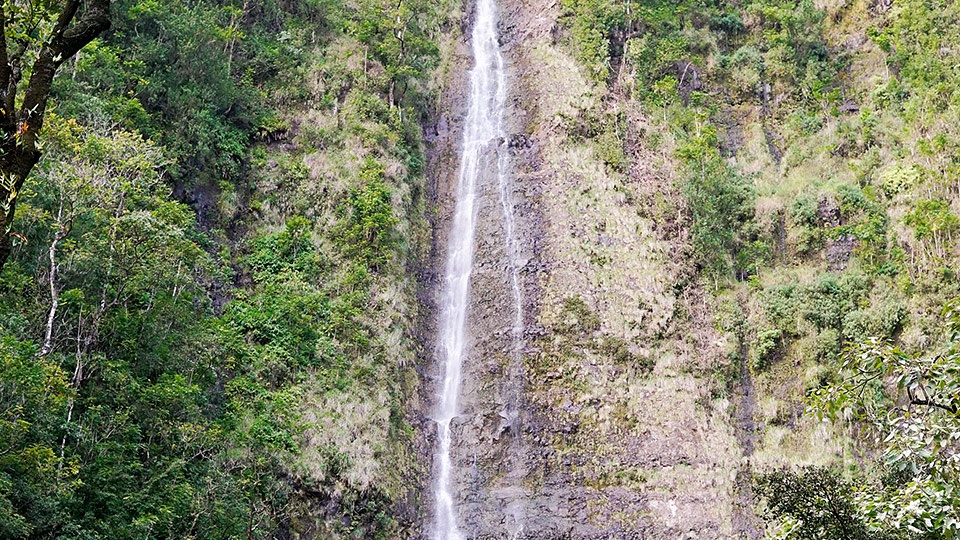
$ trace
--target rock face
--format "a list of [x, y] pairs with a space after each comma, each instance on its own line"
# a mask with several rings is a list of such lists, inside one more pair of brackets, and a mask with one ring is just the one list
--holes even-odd
[[[752, 441], [750, 422], [733, 413], [748, 406], [744, 391], [728, 399], [711, 383], [710, 374], [723, 365], [725, 343], [715, 330], [705, 295], [689, 282], [693, 271], [685, 230], [668, 219], [652, 219], [649, 204], [671, 193], [669, 158], [644, 147], [642, 117], [637, 111], [623, 110], [630, 154], [619, 171], [603, 160], [591, 140], [575, 137], [576, 126], [598, 98], [569, 52], [556, 41], [559, 4], [549, 0], [501, 0], [501, 42], [509, 64], [511, 105], [507, 113], [513, 197], [523, 280], [525, 347], [522, 357], [511, 357], [511, 290], [503, 217], [494, 177], [480, 185], [479, 217], [469, 325], [471, 339], [460, 396], [461, 416], [453, 422], [454, 489], [462, 532], [474, 539], [724, 538], [758, 536], [755, 521], [745, 492], [744, 472], [749, 470], [743, 441]], [[465, 66], [470, 66], [469, 47], [462, 39], [451, 63], [462, 68], [451, 75], [430, 158], [439, 210], [435, 224], [435, 268], [442, 271], [464, 113]], [[428, 390], [436, 390], [440, 366], [433, 365]], [[433, 509], [428, 488], [424, 509]], [[429, 524], [421, 536], [430, 537]]]

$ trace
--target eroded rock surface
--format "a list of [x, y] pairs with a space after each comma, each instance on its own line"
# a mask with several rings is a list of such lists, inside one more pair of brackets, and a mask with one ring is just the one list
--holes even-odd
[[[462, 531], [476, 539], [727, 538], [736, 536], [734, 517], [743, 452], [731, 416], [734, 406], [713, 394], [708, 377], [725, 345], [713, 326], [703, 293], [686, 284], [693, 270], [684, 228], [649, 211], [649, 204], [671, 189], [668, 152], [647, 150], [642, 139], [643, 116], [625, 109], [631, 150], [626, 167], [618, 171], [603, 162], [591, 141], [573, 136], [580, 117], [595, 104], [597, 94], [567, 49], [558, 43], [559, 4], [548, 0], [524, 1], [501, 2], [501, 35], [510, 73], [509, 147], [525, 306], [525, 351], [521, 358], [511, 358], [509, 264], [495, 177], [482, 179], [470, 324], [471, 345], [460, 398], [462, 416], [454, 422], [455, 489]], [[439, 205], [435, 261], [442, 266], [462, 122], [462, 91], [450, 89], [431, 157]], [[455, 61], [469, 66], [465, 43]], [[462, 85], [463, 77], [454, 75], [448, 87]]]

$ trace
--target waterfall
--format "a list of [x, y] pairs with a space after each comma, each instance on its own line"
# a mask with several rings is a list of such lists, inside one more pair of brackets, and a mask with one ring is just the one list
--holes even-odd
[[504, 210], [506, 250], [509, 261], [515, 306], [512, 332], [515, 354], [519, 354], [522, 337], [522, 308], [519, 277], [515, 261], [517, 252], [511, 201], [506, 175], [507, 146], [503, 120], [506, 95], [503, 57], [499, 48], [495, 0], [477, 0], [475, 21], [471, 36], [474, 65], [469, 75], [470, 84], [468, 113], [466, 118], [453, 221], [451, 226], [440, 309], [438, 353], [443, 364], [443, 382], [439, 392], [436, 419], [438, 426], [438, 474], [435, 488], [436, 510], [432, 536], [437, 540], [462, 540], [463, 536], [457, 524], [457, 511], [451, 488], [452, 463], [450, 454], [451, 440], [451, 421], [457, 414], [462, 368], [466, 345], [466, 327], [477, 215], [476, 206], [478, 178], [495, 167], [501, 204]]

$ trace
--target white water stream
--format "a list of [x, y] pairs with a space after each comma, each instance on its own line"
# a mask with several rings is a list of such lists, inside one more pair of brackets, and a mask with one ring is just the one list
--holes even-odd
[[514, 354], [520, 354], [523, 332], [521, 292], [516, 260], [517, 254], [511, 198], [506, 173], [508, 151], [504, 126], [504, 109], [506, 98], [504, 60], [499, 47], [495, 0], [477, 0], [475, 21], [471, 36], [474, 66], [469, 75], [470, 85], [468, 113], [466, 118], [453, 222], [450, 231], [444, 283], [440, 305], [439, 352], [443, 367], [443, 383], [439, 393], [436, 420], [438, 424], [439, 447], [437, 457], [439, 464], [435, 489], [436, 509], [432, 537], [438, 540], [463, 540], [457, 521], [457, 509], [452, 492], [451, 431], [451, 420], [458, 415], [458, 401], [463, 363], [466, 350], [466, 328], [477, 216], [476, 208], [478, 180], [495, 172], [498, 183], [499, 197], [504, 216], [505, 244], [510, 269], [514, 304], [513, 339]]

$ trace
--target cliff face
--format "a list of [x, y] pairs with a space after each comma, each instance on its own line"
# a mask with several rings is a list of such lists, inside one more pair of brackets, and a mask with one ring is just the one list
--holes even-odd
[[[523, 359], [509, 358], [509, 293], [502, 211], [490, 178], [482, 186], [470, 330], [473, 342], [465, 370], [461, 401], [464, 414], [455, 427], [455, 456], [461, 520], [471, 537], [486, 538], [675, 537], [690, 532], [701, 538], [731, 536], [737, 473], [743, 453], [731, 421], [731, 401], [712, 398], [708, 375], [719, 345], [702, 296], [693, 288], [677, 294], [675, 284], [690, 277], [682, 228], [645, 219], [643, 205], [669, 186], [669, 161], [636, 141], [629, 171], [612, 171], [597, 155], [597, 146], [571, 132], [584, 108], [598, 106], [600, 98], [572, 58], [556, 42], [558, 7], [550, 2], [502, 4], [502, 41], [510, 63], [510, 161], [522, 254], [526, 323]], [[438, 185], [444, 207], [455, 179], [455, 166], [445, 166]], [[644, 119], [634, 112], [626, 136], [636, 138]], [[435, 154], [434, 164], [456, 163], [449, 151]], [[651, 336], [675, 336], [651, 346]], [[448, 137], [457, 140], [455, 122]]]
[[[501, 2], [501, 41], [509, 63], [510, 95], [508, 117], [511, 174], [522, 264], [526, 347], [521, 358], [510, 358], [510, 295], [502, 212], [492, 178], [482, 184], [470, 326], [471, 346], [460, 399], [462, 416], [454, 422], [455, 491], [462, 528], [469, 538], [756, 538], [762, 535], [750, 487], [751, 461], [820, 463], [832, 460], [832, 451], [810, 451], [833, 436], [830, 429], [798, 416], [778, 439], [760, 440], [758, 403], [795, 412], [802, 388], [755, 380], [746, 362], [750, 330], [742, 326], [750, 301], [746, 294], [714, 295], [698, 278], [681, 195], [676, 188], [672, 141], [651, 143], [653, 128], [639, 105], [616, 83], [605, 89], [592, 82], [562, 39], [559, 4], [549, 0]], [[451, 75], [431, 161], [441, 211], [435, 224], [436, 268], [442, 268], [456, 169], [464, 78]], [[461, 42], [453, 65], [470, 66], [467, 50]], [[610, 155], [610, 147], [624, 148], [623, 155]], [[791, 379], [790, 368], [778, 380]]]
[[[960, 3], [929, 0], [499, 0], [502, 48], [509, 64], [508, 130], [497, 146], [506, 149], [510, 196], [503, 197], [491, 150], [482, 157], [468, 350], [453, 440], [454, 492], [462, 529], [469, 538], [759, 538], [752, 479], [781, 466], [831, 465], [797, 481], [820, 488], [830, 479], [858, 528], [897, 537], [958, 537], [956, 470], [960, 401], [955, 309], [941, 310], [960, 294], [960, 77]], [[0, 277], [0, 442], [0, 537], [47, 537], [75, 529], [89, 536], [358, 538], [429, 537], [436, 440], [433, 416], [440, 373], [435, 335], [466, 111], [473, 0], [385, 0], [249, 2], [119, 2], [112, 31], [60, 69], [43, 133], [45, 156], [19, 196], [13, 252]], [[514, 269], [522, 276], [523, 348], [516, 348]], [[515, 216], [517, 250], [511, 249], [504, 214]], [[33, 14], [16, 12], [10, 26], [32, 25]], [[838, 427], [807, 412], [808, 403], [837, 420]]]

